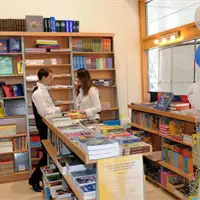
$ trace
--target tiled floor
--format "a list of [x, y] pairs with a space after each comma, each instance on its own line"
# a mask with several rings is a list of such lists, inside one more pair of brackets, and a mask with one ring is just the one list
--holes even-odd
[[[3, 184], [0, 185], [0, 200], [44, 200], [42, 194], [43, 193], [37, 193], [32, 191], [27, 182], [28, 181], [23, 181], [19, 182]], [[175, 197], [171, 196], [167, 193], [161, 189], [157, 187], [149, 182], [147, 182], [146, 187], [146, 194], [147, 200], [177, 200]]]

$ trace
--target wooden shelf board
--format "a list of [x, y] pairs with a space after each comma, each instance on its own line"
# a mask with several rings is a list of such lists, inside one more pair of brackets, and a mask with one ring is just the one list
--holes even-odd
[[33, 149], [38, 149], [36, 148], [40, 149], [43, 147], [41, 146], [34, 146], [30, 148]]
[[14, 32], [10, 31], [2, 32], [4, 31], [0, 32], [0, 36], [7, 36], [5, 37], [12, 36], [27, 36], [34, 37], [32, 36], [46, 37], [70, 37], [68, 36], [77, 37], [114, 37], [114, 34], [112, 33], [89, 33], [79, 32], [75, 33], [61, 32]]
[[22, 137], [26, 137], [27, 135], [27, 133], [19, 133], [14, 136], [0, 136], [0, 139], [15, 138]]
[[190, 175], [187, 173], [185, 173], [181, 170], [171, 165], [164, 161], [160, 161], [159, 164], [168, 169], [178, 174], [187, 179], [189, 179]]
[[162, 159], [162, 151], [155, 151], [154, 153], [153, 151], [151, 155], [148, 155], [145, 157], [152, 161], [157, 162], [161, 161]]
[[30, 134], [31, 136], [35, 135], [39, 135], [39, 131], [31, 131]]
[[115, 88], [117, 86], [115, 85], [107, 86], [103, 86], [95, 85], [95, 87], [102, 88]]
[[28, 150], [19, 150], [21, 151], [16, 151], [10, 152], [0, 153], [0, 155], [11, 154], [17, 153], [21, 153], [28, 152]]
[[33, 67], [34, 68], [41, 67], [48, 67], [46, 68], [53, 67], [64, 67], [71, 66], [71, 64], [58, 64], [54, 65], [26, 65], [27, 68], [31, 67], [29, 68]]
[[38, 158], [31, 158], [32, 161], [39, 161], [41, 159], [37, 157]]
[[112, 55], [115, 53], [113, 52], [73, 52], [74, 55]]
[[59, 90], [73, 90], [73, 88], [53, 88], [49, 89], [50, 91]]
[[14, 55], [22, 55], [22, 52], [6, 52], [8, 53], [4, 52], [6, 53], [0, 52], [0, 56], [5, 55], [11, 56]]
[[26, 97], [22, 96], [18, 96], [14, 97], [0, 97], [0, 100], [7, 100], [20, 99], [24, 99]]
[[5, 119], [18, 118], [25, 118], [27, 116], [23, 115], [19, 115], [21, 116], [5, 116], [1, 118], [0, 119]]
[[19, 77], [23, 77], [23, 74], [12, 74], [10, 75], [0, 75], [0, 78], [8, 78]]
[[175, 139], [170, 136], [168, 136], [161, 134], [160, 133], [158, 130], [155, 130], [148, 128], [143, 127], [134, 123], [130, 123], [132, 124], [130, 125], [134, 127], [145, 131], [151, 133], [158, 135], [164, 138], [166, 138], [175, 142], [188, 146], [192, 147], [192, 143], [185, 142], [180, 140]]
[[[87, 69], [88, 71], [93, 72], [102, 72], [103, 71], [104, 72], [115, 71], [115, 68], [111, 68], [113, 69]], [[74, 70], [74, 72], [77, 72], [79, 70]]]
[[25, 56], [28, 55], [26, 56], [31, 55], [68, 55], [72, 52], [33, 52], [29, 53], [25, 53]]
[[148, 113], [165, 117], [176, 119], [189, 122], [195, 123], [196, 121], [195, 117], [186, 115], [183, 115], [179, 114], [181, 115], [168, 111], [161, 111], [156, 109], [143, 106], [137, 105], [128, 105], [128, 108], [132, 109], [132, 110]]
[[25, 171], [23, 172], [16, 172], [10, 175], [6, 176], [1, 176], [0, 179], [0, 183], [2, 183], [15, 182], [24, 180], [28, 180], [30, 175], [30, 171]]
[[[170, 189], [158, 182], [150, 177], [146, 175], [146, 178], [158, 186], [162, 188], [171, 194], [177, 197], [177, 198], [181, 198], [179, 196]], [[185, 198], [180, 199], [182, 200], [187, 200], [186, 196]]]
[[[42, 142], [47, 151], [49, 155], [53, 161], [56, 166], [57, 164], [57, 160], [56, 151], [53, 147], [49, 140], [43, 140]], [[74, 185], [72, 184], [70, 179], [69, 176], [66, 175], [62, 177], [66, 178], [65, 179], [68, 185], [69, 185], [73, 192], [76, 196], [78, 199], [79, 200], [83, 200], [82, 196], [80, 194], [76, 188], [77, 187], [72, 186]]]
[[150, 133], [152, 133], [158, 135], [159, 135], [159, 131], [148, 128], [146, 128], [134, 123], [131, 123], [131, 127], [132, 126], [136, 128], [141, 129]]
[[106, 108], [108, 109], [103, 109], [102, 112], [111, 111], [116, 111], [120, 109], [118, 108]]

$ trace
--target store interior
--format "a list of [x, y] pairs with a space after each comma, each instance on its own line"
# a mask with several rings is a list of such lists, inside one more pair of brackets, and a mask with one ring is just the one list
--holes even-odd
[[[196, 200], [200, 198], [199, 155], [200, 135], [200, 108], [198, 100], [200, 92], [200, 0], [173, 0], [27, 0], [8, 0], [1, 3], [3, 8], [0, 13], [0, 190], [0, 200], [135, 200]], [[34, 109], [33, 90], [38, 82], [43, 83], [37, 72], [42, 68], [49, 69], [46, 78], [53, 74], [51, 84], [45, 86], [48, 90], [49, 97], [59, 112], [52, 112], [41, 117], [36, 105], [36, 109], [45, 127], [46, 138], [41, 140], [41, 132], [37, 124]], [[79, 75], [80, 69], [85, 69], [91, 75], [92, 87], [98, 89], [99, 99], [101, 110], [96, 113], [97, 118], [91, 120], [87, 109], [83, 111], [76, 104], [82, 87]], [[42, 173], [38, 183], [41, 189], [35, 188], [30, 180], [36, 169]], [[77, 79], [81, 87], [77, 89]], [[44, 158], [45, 164], [40, 163]], [[93, 102], [89, 96], [89, 101]]]

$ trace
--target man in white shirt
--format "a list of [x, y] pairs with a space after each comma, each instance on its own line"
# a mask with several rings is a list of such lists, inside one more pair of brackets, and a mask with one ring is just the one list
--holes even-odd
[[[50, 69], [46, 68], [43, 68], [39, 70], [38, 74], [39, 82], [37, 82], [37, 87], [34, 88], [32, 96], [33, 113], [34, 113], [36, 125], [39, 132], [40, 140], [44, 140], [47, 139], [47, 131], [48, 129], [46, 125], [43, 121], [42, 119], [44, 116], [62, 112], [67, 111], [67, 106], [57, 107], [54, 104], [50, 95], [48, 91], [48, 86], [52, 84], [53, 78], [53, 73]], [[43, 157], [40, 161], [34, 172], [29, 180], [29, 184], [33, 187], [34, 191], [40, 192], [42, 189], [39, 184], [39, 183], [42, 178], [42, 173], [40, 169], [40, 167], [46, 165], [47, 163], [47, 154], [45, 149], [43, 146]]]

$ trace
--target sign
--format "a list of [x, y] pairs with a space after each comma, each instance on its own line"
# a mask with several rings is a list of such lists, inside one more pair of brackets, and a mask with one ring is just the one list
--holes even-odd
[[200, 6], [199, 6], [196, 11], [195, 14], [195, 23], [198, 29], [200, 29]]
[[142, 155], [130, 155], [132, 156], [117, 157], [108, 159], [98, 160], [97, 167], [98, 167], [97, 174], [97, 200], [145, 200], [144, 182], [144, 178], [143, 163]]

